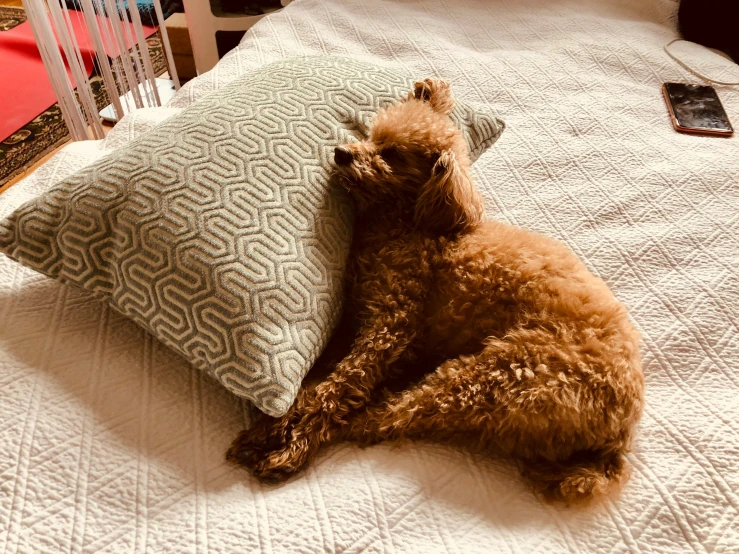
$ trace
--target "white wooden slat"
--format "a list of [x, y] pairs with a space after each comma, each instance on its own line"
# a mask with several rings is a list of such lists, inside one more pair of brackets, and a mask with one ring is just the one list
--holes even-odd
[[[125, 114], [133, 109], [131, 105], [131, 95], [126, 94], [131, 87], [128, 81], [126, 73], [121, 61], [120, 56], [112, 58], [112, 67], [115, 73], [118, 97], [125, 106]], [[112, 23], [108, 17], [103, 17], [98, 20], [100, 24], [101, 34], [106, 50], [112, 52], [117, 48], [117, 45], [112, 28]], [[106, 13], [101, 0], [92, 0], [93, 5], [96, 13], [102, 15]]]
[[113, 106], [117, 117], [122, 118], [124, 114], [120, 98], [123, 93], [119, 93], [108, 56], [104, 44], [100, 28], [98, 24], [98, 19], [95, 14], [95, 9], [91, 0], [79, 0], [81, 4], [86, 23], [95, 49], [97, 62], [101, 70], [103, 80], [106, 90]]
[[[137, 80], [137, 89], [143, 90], [142, 99], [145, 107], [150, 107], [154, 106], [153, 97], [151, 92], [147, 86], [146, 78], [144, 72], [139, 49], [132, 47], [130, 53]], [[119, 15], [121, 19], [124, 37], [127, 44], [137, 44], [128, 19], [125, 0], [114, 0], [117, 6]]]
[[[136, 41], [139, 47], [138, 50], [143, 62], [146, 78], [153, 93], [155, 103], [151, 106], [161, 106], [161, 102], [156, 84], [153, 67], [151, 61], [148, 45], [143, 33], [143, 28], [139, 13], [137, 9], [131, 9], [130, 12], [133, 25], [136, 36]], [[146, 87], [146, 80], [144, 82]]]
[[153, 0], [163, 46], [167, 59], [170, 77], [174, 83], [175, 90], [179, 90], [180, 84], [169, 41], [160, 0]]
[[87, 125], [91, 129], [94, 139], [102, 139], [104, 135], [98, 112], [82, 57], [78, 42], [74, 33], [71, 20], [65, 3], [58, 4], [52, 1], [47, 3], [56, 27], [57, 35], [63, 46], [68, 65], [72, 71], [76, 85], [78, 100], [84, 114]]
[[74, 141], [87, 139], [87, 132], [83, 117], [74, 95], [74, 90], [67, 76], [63, 59], [56, 45], [56, 40], [44, 4], [42, 0], [21, 0], [27, 15], [45, 67], [62, 113], [63, 118]]
[[130, 90], [133, 97], [136, 108], [143, 108], [144, 104], [138, 88], [138, 81], [129, 55], [127, 54], [128, 50], [123, 29], [123, 23], [121, 19], [116, 0], [101, 0], [111, 25], [116, 42], [120, 60], [123, 66], [129, 90]]

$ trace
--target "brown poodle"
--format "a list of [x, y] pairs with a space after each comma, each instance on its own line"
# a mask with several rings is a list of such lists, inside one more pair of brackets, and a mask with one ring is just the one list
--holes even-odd
[[[338, 180], [355, 199], [359, 213], [350, 263], [351, 280], [346, 319], [323, 360], [331, 372], [317, 384], [305, 383], [287, 416], [277, 419], [261, 415], [253, 427], [241, 433], [227, 455], [262, 479], [281, 480], [302, 469], [323, 445], [347, 440], [367, 443], [408, 438], [456, 442], [513, 456], [521, 462], [522, 471], [547, 498], [573, 502], [601, 495], [629, 476], [624, 458], [642, 410], [644, 382], [640, 364], [639, 338], [624, 309], [601, 280], [590, 273], [568, 248], [559, 242], [519, 228], [484, 219], [483, 203], [469, 176], [470, 163], [464, 139], [448, 117], [454, 105], [449, 85], [442, 81], [427, 80], [416, 84], [408, 99], [378, 113], [368, 140], [335, 148]], [[332, 352], [346, 348], [334, 362]]]

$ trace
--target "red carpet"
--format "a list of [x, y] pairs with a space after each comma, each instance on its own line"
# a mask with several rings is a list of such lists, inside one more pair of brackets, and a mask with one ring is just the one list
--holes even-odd
[[[0, 33], [0, 100], [0, 141], [4, 140], [57, 102], [33, 36], [29, 22], [25, 22], [10, 30]], [[82, 14], [70, 11], [72, 27], [77, 39], [89, 77], [92, 72], [94, 56], [94, 50]], [[155, 27], [143, 26], [144, 34], [147, 38], [157, 31]], [[118, 57], [118, 51], [114, 44], [107, 51], [109, 57]], [[71, 73], [67, 66], [67, 72], [72, 82]], [[101, 22], [105, 19], [99, 16]], [[133, 45], [128, 43], [129, 48]]]

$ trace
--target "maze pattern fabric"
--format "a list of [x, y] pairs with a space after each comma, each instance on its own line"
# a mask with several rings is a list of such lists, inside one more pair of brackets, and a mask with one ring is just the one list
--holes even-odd
[[[340, 58], [314, 57], [276, 63], [233, 83], [167, 121], [158, 128], [88, 168], [68, 178], [0, 223], [0, 251], [38, 271], [93, 292], [238, 395], [249, 399], [269, 415], [279, 416], [288, 411], [303, 377], [322, 350], [340, 314], [344, 265], [350, 244], [351, 212], [347, 196], [328, 185], [334, 147], [354, 137], [380, 107], [403, 97], [412, 89], [413, 79], [374, 65]], [[465, 133], [475, 158], [498, 137], [503, 127], [498, 120], [460, 104], [453, 114]]]

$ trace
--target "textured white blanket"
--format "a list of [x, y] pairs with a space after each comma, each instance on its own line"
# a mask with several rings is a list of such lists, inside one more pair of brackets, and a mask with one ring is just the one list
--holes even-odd
[[[595, 509], [575, 511], [540, 504], [506, 462], [482, 459], [439, 446], [420, 445], [335, 448], [325, 453], [307, 473], [277, 488], [258, 485], [248, 474], [223, 464], [222, 454], [245, 420], [242, 404], [136, 327], [85, 295], [0, 258], [0, 552], [214, 552], [432, 552], [731, 553], [739, 549], [739, 140], [678, 135], [672, 129], [659, 89], [663, 80], [695, 80], [665, 56], [661, 46], [675, 36], [673, 0], [422, 0], [296, 0], [284, 12], [269, 16], [247, 34], [241, 46], [211, 72], [189, 84], [171, 103], [180, 108], [242, 73], [270, 61], [298, 54], [347, 54], [399, 66], [418, 77], [439, 76], [449, 79], [459, 97], [493, 106], [509, 126], [500, 141], [476, 163], [474, 173], [493, 216], [561, 238], [613, 287], [643, 334], [648, 403], [633, 455], [634, 475], [620, 498]], [[105, 142], [72, 144], [39, 171], [0, 197], [0, 216], [61, 177], [141, 133], [173, 111], [164, 109], [139, 112], [120, 124]], [[739, 68], [701, 47], [676, 49], [692, 63], [722, 80], [739, 80]], [[730, 115], [739, 125], [739, 91], [724, 87], [718, 90]]]

